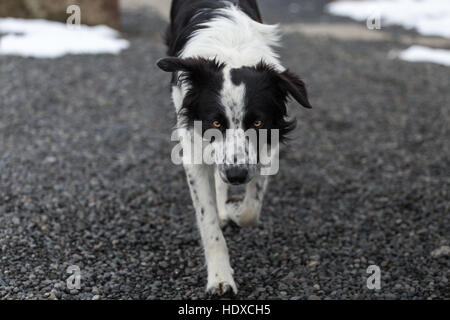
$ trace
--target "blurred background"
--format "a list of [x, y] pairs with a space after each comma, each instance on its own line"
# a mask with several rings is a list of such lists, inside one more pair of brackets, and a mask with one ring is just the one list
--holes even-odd
[[[155, 0], [89, 1], [1, 0], [0, 5], [0, 195], [0, 299], [204, 299], [205, 275], [203, 256], [183, 169], [171, 163], [171, 132], [176, 120], [170, 99], [169, 76], [156, 69], [154, 61], [165, 56], [164, 35], [171, 1]], [[285, 66], [300, 74], [307, 84], [314, 109], [305, 111], [292, 104], [289, 113], [299, 121], [290, 143], [282, 149], [280, 174], [272, 179], [259, 226], [248, 229], [228, 228], [224, 231], [240, 291], [237, 299], [450, 299], [449, 283], [450, 91], [450, 2], [445, 0], [337, 1], [315, 0], [259, 0], [265, 22], [281, 24], [283, 44], [279, 51]], [[368, 265], [381, 267], [381, 290], [371, 290], [366, 287]], [[82, 274], [80, 289], [69, 289], [66, 284], [68, 266], [77, 265]], [[68, 5], [79, 4], [82, 27], [70, 29], [65, 23], [74, 12], [66, 13]]]

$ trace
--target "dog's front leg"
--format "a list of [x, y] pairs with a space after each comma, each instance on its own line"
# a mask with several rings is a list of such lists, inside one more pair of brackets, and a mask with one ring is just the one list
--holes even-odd
[[221, 179], [217, 166], [215, 172], [215, 179], [216, 195], [218, 215], [219, 219], [220, 227], [223, 228], [227, 225], [229, 219], [229, 213], [227, 213], [231, 210], [229, 207], [229, 202], [228, 195], [229, 186]]
[[212, 166], [204, 165], [185, 165], [185, 168], [193, 202], [195, 208], [197, 221], [200, 231], [202, 242], [204, 247], [208, 274], [207, 292], [209, 293], [222, 295], [231, 289], [235, 293], [237, 293], [237, 288], [233, 278], [233, 271], [230, 265], [229, 256], [227, 246], [219, 224], [216, 201], [216, 194], [214, 180], [214, 170]]

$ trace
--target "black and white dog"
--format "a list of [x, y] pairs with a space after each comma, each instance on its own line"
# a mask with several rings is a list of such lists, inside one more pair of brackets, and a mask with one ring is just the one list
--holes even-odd
[[[184, 161], [184, 165], [205, 252], [208, 273], [207, 292], [221, 294], [232, 290], [235, 294], [237, 290], [230, 264], [227, 246], [221, 229], [229, 219], [241, 226], [248, 226], [258, 221], [268, 181], [267, 175], [261, 174], [259, 162], [253, 163], [243, 161], [251, 150], [259, 150], [260, 140], [248, 143], [242, 133], [251, 129], [259, 132], [265, 129], [269, 132], [277, 130], [279, 137], [278, 141], [269, 140], [266, 145], [277, 145], [295, 126], [295, 121], [288, 120], [286, 105], [289, 95], [304, 107], [310, 108], [305, 85], [297, 76], [282, 66], [274, 49], [279, 43], [279, 31], [277, 26], [263, 24], [256, 0], [173, 0], [171, 12], [171, 23], [167, 34], [168, 56], [157, 62], [158, 67], [164, 71], [172, 73], [172, 97], [178, 117], [177, 127], [186, 131], [180, 135], [200, 135], [203, 142], [205, 130], [211, 129], [225, 133], [225, 140], [229, 139], [229, 133], [242, 144], [230, 149], [227, 142], [208, 138], [210, 144], [218, 144], [224, 151], [224, 155], [215, 157], [214, 164], [200, 164]], [[228, 201], [229, 186], [246, 183], [245, 197], [239, 203]], [[183, 151], [191, 147], [195, 139], [183, 139]], [[200, 131], [193, 126], [195, 121], [201, 121], [202, 125]], [[232, 161], [221, 162], [225, 158]], [[271, 156], [278, 156], [275, 151]]]

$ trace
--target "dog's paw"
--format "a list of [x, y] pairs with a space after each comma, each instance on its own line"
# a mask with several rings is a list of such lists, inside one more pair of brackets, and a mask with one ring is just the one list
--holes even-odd
[[219, 223], [221, 228], [223, 229], [227, 226], [228, 226], [230, 222], [234, 220], [235, 213], [239, 211], [239, 208], [242, 202], [242, 197], [236, 196], [232, 196], [225, 205], [218, 208]]
[[237, 287], [233, 278], [233, 270], [228, 263], [222, 262], [213, 266], [209, 269], [208, 276], [208, 282], [206, 290], [207, 293], [221, 296], [229, 292], [236, 294], [237, 292]]
[[233, 279], [232, 278], [229, 280], [221, 280], [217, 279], [217, 281], [208, 282], [208, 285], [206, 290], [207, 294], [214, 295], [222, 296], [228, 293], [238, 294], [237, 293], [237, 287]]
[[260, 208], [259, 208], [252, 206], [243, 206], [240, 211], [236, 216], [234, 221], [238, 226], [243, 227], [248, 227], [257, 225], [257, 224], [259, 220], [260, 212]]

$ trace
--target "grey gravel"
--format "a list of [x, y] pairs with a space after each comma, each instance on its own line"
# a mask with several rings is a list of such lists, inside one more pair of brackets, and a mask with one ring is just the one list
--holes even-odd
[[[131, 42], [130, 49], [117, 56], [69, 56], [53, 61], [0, 56], [0, 299], [205, 299], [206, 272], [191, 202], [182, 169], [170, 162], [170, 133], [175, 121], [168, 88], [169, 77], [155, 68], [155, 60], [164, 56], [165, 48], [159, 39], [165, 27], [161, 18], [126, 12], [124, 34]], [[280, 172], [272, 181], [258, 226], [248, 229], [228, 227], [225, 231], [239, 292], [237, 299], [449, 299], [450, 293], [448, 283], [450, 264], [448, 254], [431, 254], [437, 249], [449, 246], [450, 98], [449, 68], [432, 64], [402, 62], [387, 59], [389, 50], [405, 48], [394, 42], [347, 42], [326, 38], [311, 38], [292, 34], [284, 38], [281, 54], [286, 65], [303, 76], [309, 87], [313, 110], [304, 110], [293, 105], [290, 112], [298, 118], [299, 126], [289, 146], [283, 149]], [[268, 0], [262, 2], [265, 15], [272, 21], [282, 19], [293, 20], [280, 10], [291, 1], [277, 1], [278, 7]], [[381, 267], [381, 291], [366, 288], [367, 268], [371, 263]], [[81, 289], [76, 291], [66, 288], [67, 268], [75, 264], [81, 269]], [[329, 19], [314, 8], [308, 19]]]

